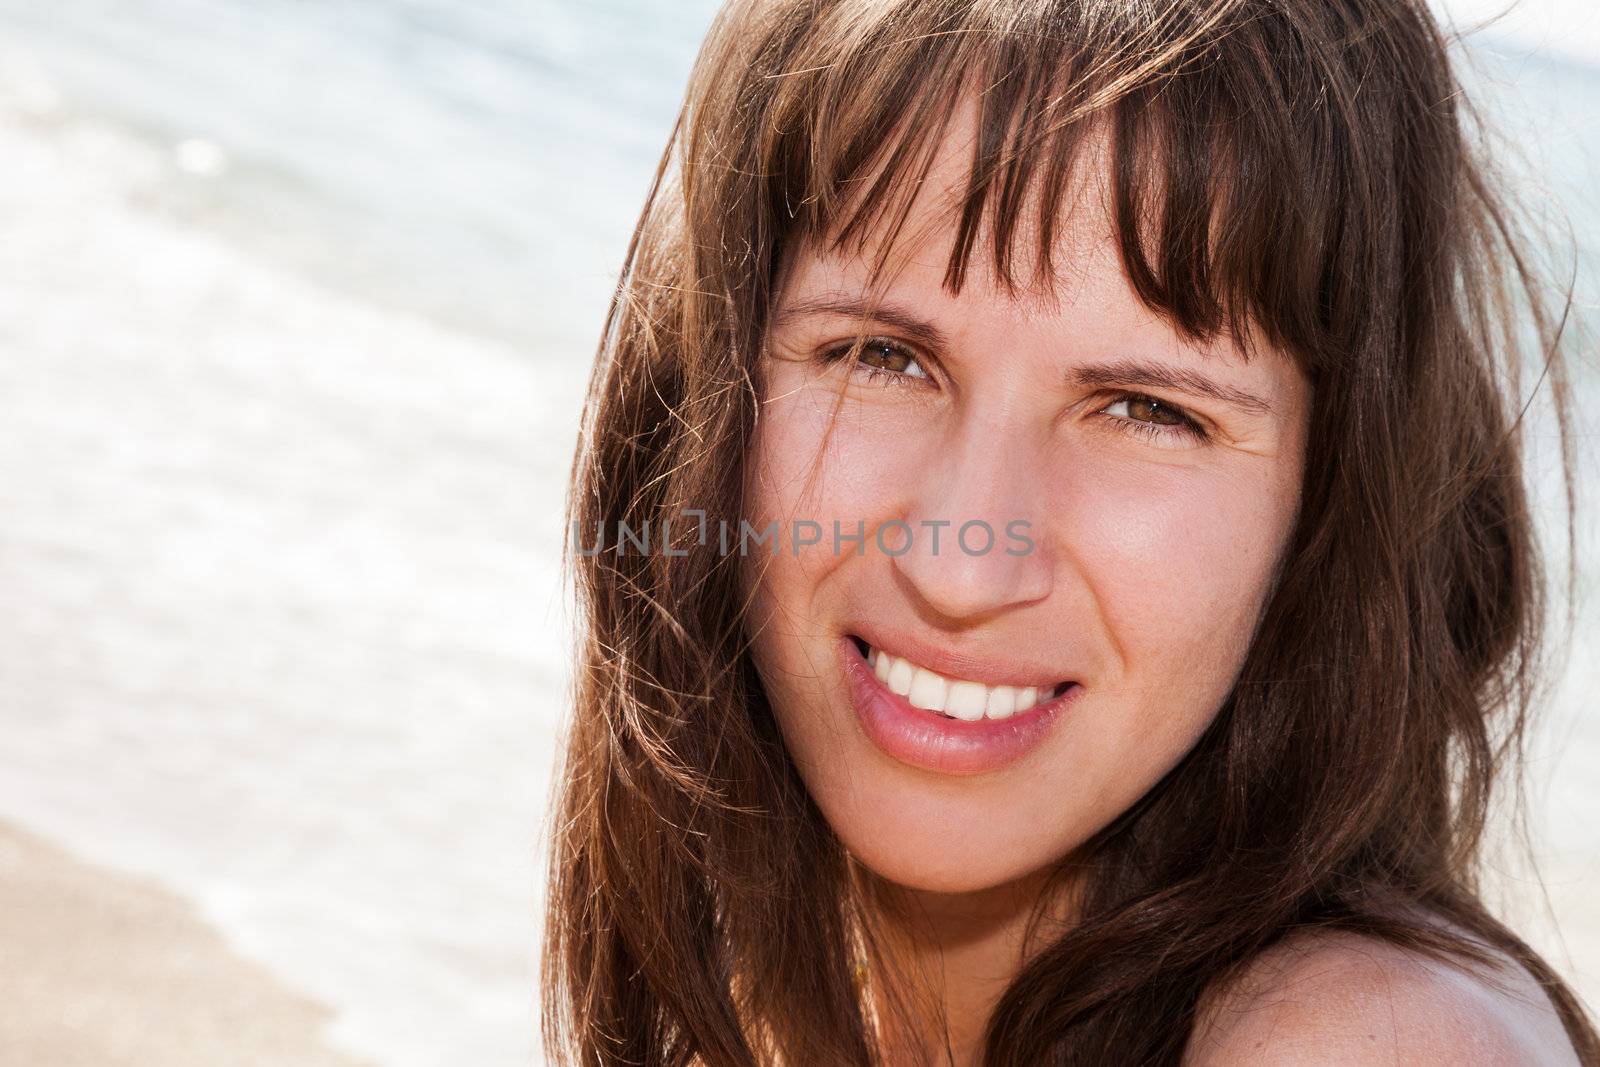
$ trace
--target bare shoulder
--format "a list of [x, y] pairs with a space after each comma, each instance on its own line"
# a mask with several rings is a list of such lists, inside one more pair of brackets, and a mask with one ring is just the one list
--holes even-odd
[[1498, 955], [1500, 969], [1484, 977], [1379, 940], [1352, 933], [1326, 932], [1293, 936], [1264, 954], [1227, 988], [1203, 999], [1182, 1067], [1323, 1067], [1327, 1065], [1454, 1065], [1470, 1063], [1487, 1067], [1524, 1067], [1579, 1064], [1553, 1005], [1531, 974], [1508, 957]]

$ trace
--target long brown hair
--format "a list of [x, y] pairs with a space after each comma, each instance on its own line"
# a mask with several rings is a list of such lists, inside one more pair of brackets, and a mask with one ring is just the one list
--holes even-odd
[[[573, 714], [555, 810], [543, 966], [544, 1039], [552, 1062], [621, 1065], [883, 1064], [885, 1055], [853, 964], [871, 946], [871, 893], [798, 779], [749, 656], [734, 555], [702, 531], [739, 520], [770, 308], [784, 260], [807, 241], [862, 244], [878, 222], [895, 226], [957, 102], [976, 96], [980, 129], [946, 285], [959, 290], [971, 255], [989, 255], [1004, 280], [1025, 233], [1048, 271], [1055, 218], [1088, 123], [1109, 119], [1114, 217], [1125, 272], [1140, 299], [1193, 339], [1254, 323], [1316, 383], [1301, 512], [1274, 594], [1233, 692], [1197, 746], [1143, 798], [1061, 864], [1090, 872], [1076, 921], [1034, 952], [992, 1012], [984, 1051], [987, 1064], [1172, 1064], [1183, 1054], [1201, 997], [1269, 946], [1308, 927], [1353, 930], [1455, 961], [1486, 961], [1478, 946], [1413, 916], [1426, 910], [1520, 960], [1548, 991], [1584, 1064], [1600, 1065], [1600, 1042], [1580, 1003], [1549, 967], [1480, 903], [1477, 873], [1491, 785], [1515, 764], [1542, 677], [1543, 582], [1521, 464], [1522, 410], [1535, 386], [1562, 412], [1562, 324], [1488, 158], [1485, 125], [1460, 92], [1447, 41], [1420, 0], [732, 0], [712, 28], [630, 248], [591, 379], [568, 505], [580, 629]], [[659, 532], [671, 531], [651, 552], [592, 546], [622, 523]], [[1037, 234], [1016, 224], [1030, 196], [1045, 207]]]

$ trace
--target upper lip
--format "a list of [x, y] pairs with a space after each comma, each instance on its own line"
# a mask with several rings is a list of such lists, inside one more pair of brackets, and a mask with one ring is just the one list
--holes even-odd
[[882, 652], [903, 658], [952, 680], [968, 680], [993, 685], [1006, 685], [1022, 688], [1033, 686], [1048, 688], [1072, 679], [1048, 666], [1042, 666], [1004, 653], [980, 652], [927, 642], [909, 633], [880, 630], [868, 624], [857, 624], [847, 631]]

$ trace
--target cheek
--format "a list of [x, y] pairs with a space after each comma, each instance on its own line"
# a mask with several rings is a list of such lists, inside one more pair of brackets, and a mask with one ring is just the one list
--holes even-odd
[[[843, 536], [853, 535], [862, 521], [869, 541], [879, 522], [895, 515], [926, 454], [927, 441], [909, 431], [903, 413], [887, 405], [863, 404], [853, 397], [835, 411], [836, 398], [830, 390], [808, 381], [802, 371], [781, 366], [773, 377], [752, 446], [746, 486], [747, 511], [753, 524], [763, 529], [775, 522], [786, 547], [770, 565], [774, 589], [792, 596], [819, 584], [835, 569], [852, 558], [853, 546], [838, 554], [828, 551], [836, 521]], [[817, 523], [823, 543], [794, 552], [788, 539], [796, 524]]]
[[1057, 510], [1057, 541], [1100, 630], [1105, 711], [1097, 737], [1079, 738], [1091, 759], [1142, 770], [1147, 785], [1176, 762], [1208, 726], [1231, 689], [1244, 660], [1292, 518], [1295, 495], [1274, 465], [1249, 457], [1230, 467], [1178, 471], [1141, 464], [1138, 469], [1079, 477]]
[[[915, 475], [925, 442], [908, 438], [905, 419], [893, 420], [883, 408], [851, 398], [835, 413], [835, 394], [780, 364], [773, 372], [750, 452], [745, 491], [747, 517], [761, 530], [776, 522], [782, 544], [775, 556], [764, 546], [741, 558], [739, 568], [754, 635], [752, 651], [789, 750], [816, 799], [836, 826], [854, 824], [835, 808], [839, 798], [849, 792], [850, 770], [869, 755], [854, 723], [833, 659], [833, 633], [824, 629], [842, 592], [861, 571], [888, 565], [869, 543], [878, 521], [894, 515]], [[869, 542], [866, 556], [832, 552], [829, 544], [835, 519], [848, 535], [864, 520]], [[824, 543], [795, 551], [789, 537], [796, 523], [819, 523]]]
[[903, 492], [924, 458], [932, 423], [926, 418], [908, 418], [903, 406], [849, 395], [840, 406], [832, 390], [808, 379], [802, 368], [775, 371], [752, 448], [760, 484], [749, 485], [749, 497], [776, 518], [781, 515], [818, 520], [870, 519]]
[[1181, 661], [1205, 673], [1231, 674], [1242, 657], [1287, 530], [1291, 506], [1267, 470], [1145, 471], [1084, 481], [1061, 510], [1061, 540], [1101, 609], [1108, 635], [1121, 651], [1126, 671], [1142, 673]]
[[746, 470], [744, 514], [731, 520], [747, 519], [758, 532], [776, 528], [776, 546], [752, 544], [740, 554], [738, 573], [749, 610], [755, 659], [786, 732], [799, 704], [814, 701], [820, 672], [811, 640], [812, 605], [840, 558], [815, 546], [796, 551], [792, 538], [798, 524], [819, 523], [825, 543], [835, 519], [852, 529], [862, 500], [875, 490], [853, 459], [848, 433], [827, 433], [833, 399], [822, 390], [809, 386], [800, 370], [777, 362], [769, 374], [768, 399], [761, 408]]

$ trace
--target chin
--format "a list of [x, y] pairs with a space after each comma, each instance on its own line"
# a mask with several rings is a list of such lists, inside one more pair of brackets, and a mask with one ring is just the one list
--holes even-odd
[[957, 894], [977, 892], [999, 885], [1004, 880], [991, 877], [982, 866], [955, 864], [924, 857], [909, 857], [901, 855], [882, 857], [861, 854], [851, 849], [858, 862], [878, 878], [903, 889], [926, 893]]
[[1052, 863], [1059, 855], [1017, 851], [1006, 847], [1004, 842], [963, 840], [945, 827], [928, 826], [906, 829], [893, 825], [879, 825], [864, 833], [860, 827], [846, 827], [844, 833], [834, 824], [841, 841], [856, 861], [876, 876], [896, 886], [921, 892], [955, 894], [979, 892], [1012, 883]]
[[1018, 882], [1040, 870], [1040, 866], [1002, 864], [993, 866], [983, 862], [962, 862], [959, 857], [896, 854], [886, 855], [863, 855], [852, 848], [851, 853], [860, 864], [879, 878], [901, 889], [930, 894], [959, 895], [978, 894]]

